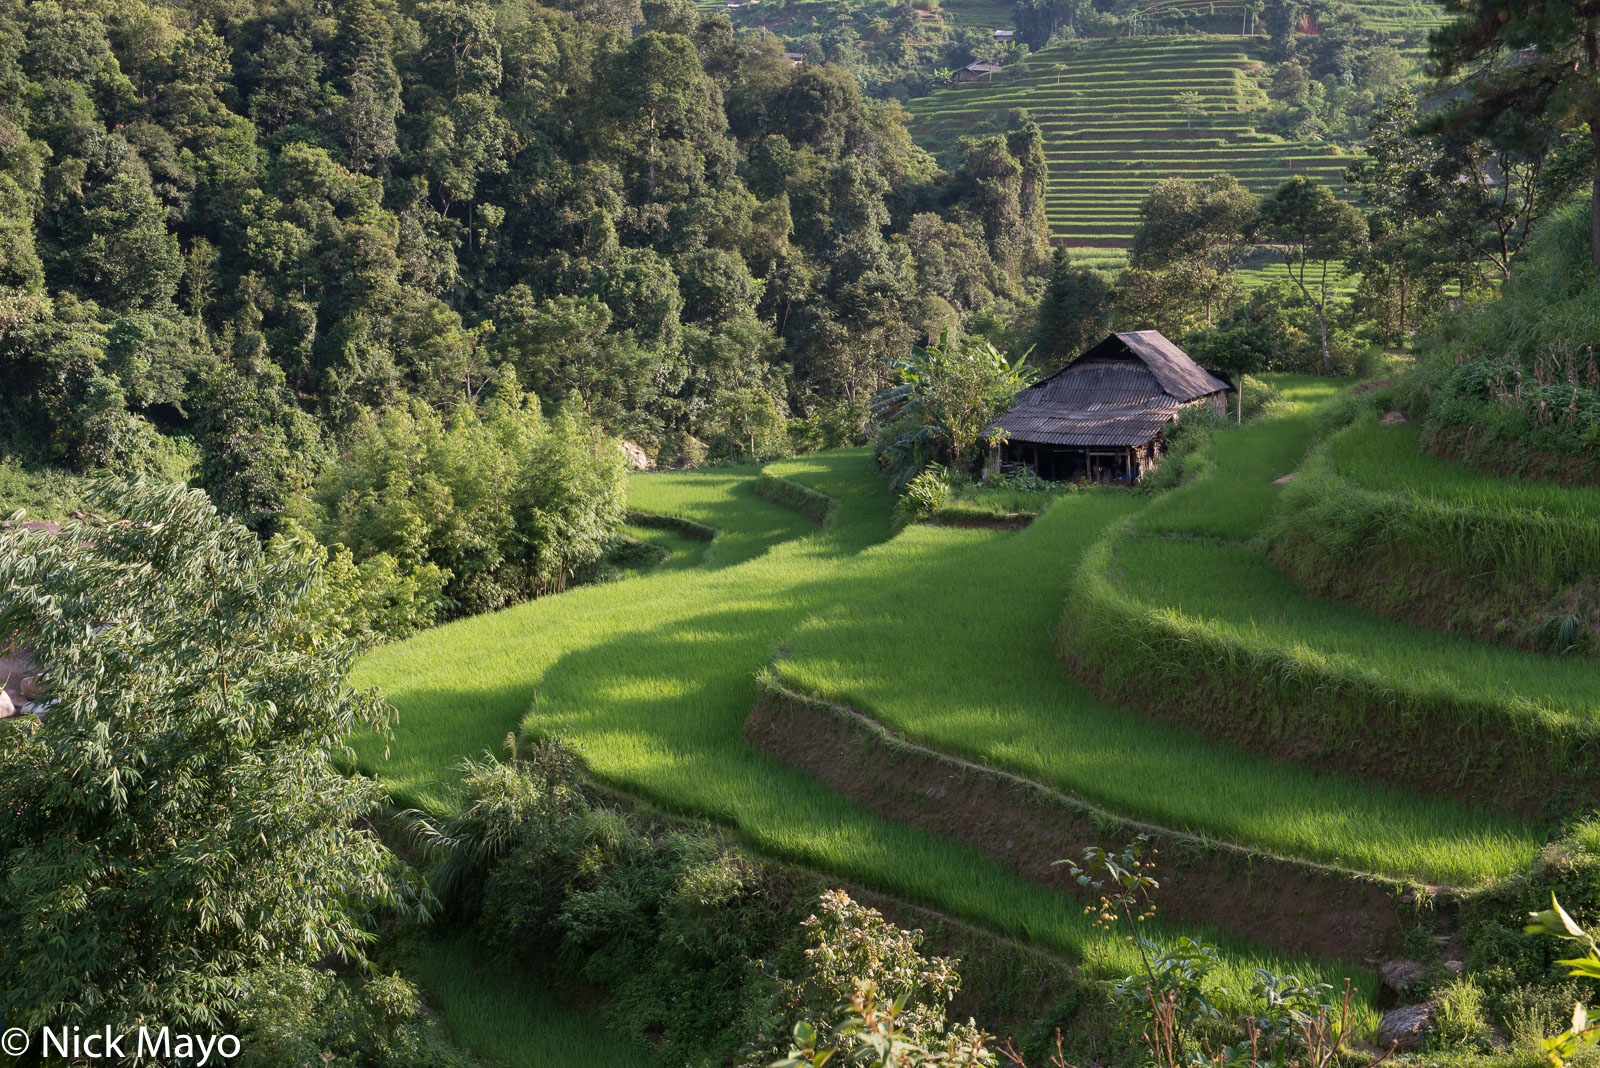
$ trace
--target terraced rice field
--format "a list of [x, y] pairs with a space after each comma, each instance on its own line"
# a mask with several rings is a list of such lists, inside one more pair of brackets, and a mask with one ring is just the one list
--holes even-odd
[[[1015, 108], [1028, 108], [1044, 129], [1051, 179], [1046, 208], [1053, 234], [1066, 246], [1125, 247], [1135, 230], [1139, 205], [1150, 184], [1167, 177], [1204, 178], [1219, 172], [1231, 173], [1258, 194], [1269, 192], [1291, 175], [1304, 174], [1338, 187], [1350, 158], [1325, 145], [1290, 142], [1256, 131], [1256, 119], [1268, 102], [1258, 79], [1264, 69], [1264, 44], [1253, 38], [1195, 36], [1088, 40], [1043, 50], [995, 78], [995, 82], [952, 85], [911, 103], [914, 137], [933, 152], [953, 149], [961, 135], [982, 132]], [[1199, 93], [1203, 113], [1187, 118], [1180, 109], [1179, 96], [1187, 92]]]
[[[1267, 376], [1286, 402], [1271, 415], [1215, 434], [1208, 474], [1157, 499], [1118, 490], [1057, 495], [1024, 531], [892, 524], [890, 499], [865, 450], [848, 450], [753, 467], [636, 475], [629, 494], [635, 510], [686, 518], [720, 531], [709, 545], [648, 525], [631, 531], [671, 553], [666, 562], [626, 578], [449, 625], [370, 654], [356, 680], [380, 688], [402, 714], [390, 749], [358, 739], [359, 760], [405, 802], [445, 810], [459, 757], [497, 747], [508, 733], [570, 739], [597, 778], [667, 809], [729, 825], [754, 849], [1079, 958], [1094, 975], [1131, 968], [1126, 945], [1090, 928], [1079, 902], [1016, 871], [982, 841], [945, 837], [936, 823], [913, 825], [858, 802], [745, 740], [744, 728], [767, 673], [784, 687], [847, 705], [926, 748], [1013, 773], [1114, 814], [1276, 855], [1381, 877], [1467, 887], [1519, 871], [1554, 832], [1465, 788], [1326, 761], [1329, 743], [1263, 755], [1229, 729], [1297, 731], [1333, 710], [1274, 703], [1275, 725], [1224, 712], [1221, 721], [1169, 716], [1156, 698], [1135, 704], [1072, 657], [1108, 633], [1115, 658], [1135, 662], [1138, 674], [1177, 693], [1181, 656], [1159, 631], [1184, 628], [1231, 688], [1341, 694], [1349, 679], [1424, 716], [1464, 709], [1492, 735], [1498, 722], [1524, 724], [1498, 744], [1588, 727], [1599, 713], [1592, 664], [1525, 653], [1407, 624], [1309, 595], [1267, 561], [1259, 539], [1285, 497], [1275, 478], [1300, 466], [1339, 383], [1309, 377]], [[1417, 456], [1404, 428], [1337, 459], [1367, 479], [1394, 477], [1464, 500], [1487, 501], [1480, 477]], [[1168, 921], [1153, 932], [1160, 941], [1193, 932], [1223, 945], [1233, 977], [1258, 964], [1334, 981], [1358, 969], [1275, 953], [1215, 930], [1178, 928]], [[755, 495], [762, 476], [784, 477], [836, 499], [836, 517], [822, 528]], [[481, 980], [437, 959], [428, 985], [446, 992]], [[1424, 760], [1457, 750], [1393, 732], [1391, 744]], [[1507, 490], [1493, 501], [1511, 509], [1537, 503], [1554, 490]], [[1098, 607], [1084, 597], [1086, 574], [1105, 592]]]
[[[924, 744], [1012, 770], [1123, 814], [1245, 845], [1390, 876], [1461, 885], [1513, 871], [1537, 852], [1543, 836], [1522, 822], [1463, 803], [1263, 759], [1182, 727], [1130, 713], [1091, 694], [1056, 663], [1053, 643], [1079, 560], [1116, 525], [1143, 514], [1151, 530], [1235, 539], [1246, 537], [1272, 512], [1275, 476], [1293, 467], [1311, 437], [1310, 408], [1336, 391], [1326, 380], [1279, 378], [1275, 383], [1299, 409], [1217, 436], [1218, 470], [1202, 492], [1190, 487], [1157, 500], [1115, 491], [1068, 495], [1025, 532], [917, 526], [895, 533], [883, 485], [864, 451], [833, 452], [765, 467], [840, 500], [837, 519], [824, 530], [754, 496], [757, 468], [637, 476], [632, 488], [634, 508], [688, 517], [722, 531], [710, 546], [661, 536], [674, 558], [646, 574], [455, 623], [371, 654], [357, 680], [380, 688], [402, 713], [391, 751], [359, 742], [360, 759], [404, 801], [444, 809], [459, 756], [497, 747], [508, 732], [568, 737], [598, 777], [658, 804], [736, 827], [751, 846], [1072, 954], [1112, 953], [1100, 966], [1115, 969], [1122, 949], [1088, 928], [1078, 904], [1010, 872], [980, 852], [873, 813], [748, 745], [741, 732], [767, 664], [791, 687], [850, 703]], [[1564, 679], [1542, 678], [1527, 691], [1578, 712]], [[1251, 610], [1218, 602], [1218, 624], [1247, 626]], [[1265, 587], [1249, 567], [1222, 561], [1253, 592]], [[1240, 967], [1260, 953], [1222, 937]], [[1157, 576], [1156, 587], [1189, 609], [1188, 595]], [[1522, 685], [1516, 673], [1503, 672], [1498, 698]]]
[[1512, 480], [1431, 456], [1419, 449], [1421, 429], [1414, 423], [1385, 426], [1371, 422], [1340, 433], [1328, 443], [1334, 470], [1340, 475], [1373, 490], [1404, 490], [1456, 504], [1503, 510], [1516, 509], [1600, 522], [1600, 487], [1566, 487], [1534, 481]]
[[[1438, 6], [1428, 0], [1358, 0], [1352, 6], [1358, 9], [1371, 26], [1395, 33], [1413, 33], [1441, 23], [1445, 15]], [[1176, 15], [1199, 16], [1213, 16], [1234, 25], [1239, 25], [1244, 6], [1241, 0], [1145, 0], [1140, 6], [1143, 12], [1157, 19]]]

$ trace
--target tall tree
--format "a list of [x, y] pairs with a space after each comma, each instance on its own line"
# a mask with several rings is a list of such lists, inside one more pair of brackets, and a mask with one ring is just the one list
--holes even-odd
[[1041, 364], [1048, 367], [1060, 366], [1109, 332], [1111, 325], [1110, 288], [1101, 275], [1087, 267], [1073, 267], [1067, 249], [1059, 247], [1054, 251], [1045, 289], [1038, 305], [1032, 355]]
[[1293, 58], [1295, 50], [1295, 35], [1305, 15], [1305, 6], [1302, 0], [1265, 0], [1264, 18], [1273, 58], [1281, 62]]
[[216, 1027], [232, 1014], [252, 969], [281, 962], [312, 964], [330, 955], [358, 962], [372, 935], [370, 911], [407, 900], [400, 864], [361, 820], [382, 800], [375, 782], [339, 773], [329, 758], [353, 730], [385, 725], [388, 712], [374, 693], [356, 694], [344, 683], [356, 651], [309, 628], [297, 610], [319, 577], [299, 559], [267, 556], [253, 534], [217, 512], [199, 491], [104, 486], [93, 503], [104, 519], [74, 523], [49, 538], [20, 530], [0, 534], [0, 648], [32, 647], [49, 715], [0, 732], [0, 850], [8, 875], [0, 884], [0, 997], [8, 1026], [128, 1030], [152, 1019], [179, 1029]]
[[370, 0], [350, 0], [337, 6], [337, 27], [333, 52], [333, 73], [344, 100], [336, 110], [335, 123], [346, 148], [352, 170], [373, 172], [397, 152], [396, 120], [400, 110], [400, 81], [393, 64], [393, 35], [388, 22]]
[[1403, 338], [1416, 315], [1419, 287], [1425, 287], [1431, 273], [1421, 261], [1419, 243], [1425, 212], [1432, 146], [1412, 133], [1417, 113], [1417, 97], [1408, 87], [1387, 96], [1369, 121], [1363, 156], [1346, 170], [1345, 181], [1356, 188], [1367, 211], [1370, 242], [1352, 257], [1348, 266], [1362, 277], [1357, 297], [1391, 340]]
[[1429, 41], [1432, 72], [1441, 79], [1457, 79], [1462, 91], [1461, 97], [1429, 118], [1428, 128], [1469, 133], [1499, 142], [1553, 124], [1572, 127], [1587, 124], [1592, 150], [1588, 164], [1591, 180], [1591, 257], [1600, 266], [1600, 0], [1523, 0], [1518, 4], [1499, 0], [1446, 0], [1445, 6], [1457, 16], [1434, 33]]
[[1330, 190], [1301, 175], [1287, 181], [1261, 205], [1266, 237], [1278, 245], [1289, 274], [1317, 315], [1324, 366], [1329, 373], [1335, 373], [1328, 337], [1329, 276], [1334, 264], [1347, 258], [1365, 242], [1369, 228], [1359, 210], [1335, 197]]
[[1230, 175], [1218, 174], [1204, 184], [1175, 178], [1154, 184], [1140, 207], [1140, 223], [1130, 250], [1130, 267], [1169, 274], [1177, 287], [1202, 305], [1206, 324], [1212, 321], [1214, 307], [1226, 297], [1242, 257], [1252, 248], [1259, 222], [1259, 206], [1256, 197]]

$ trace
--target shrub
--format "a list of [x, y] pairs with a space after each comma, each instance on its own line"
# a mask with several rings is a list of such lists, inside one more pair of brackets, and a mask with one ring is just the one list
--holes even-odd
[[1435, 1008], [1430, 1043], [1434, 1049], [1483, 1052], [1488, 1049], [1490, 1042], [1490, 1030], [1484, 1016], [1485, 1000], [1484, 993], [1470, 977], [1463, 976], [1452, 980], [1436, 990], [1433, 997]]
[[1166, 490], [1198, 479], [1216, 466], [1207, 454], [1206, 448], [1215, 432], [1226, 421], [1207, 406], [1186, 413], [1167, 431], [1167, 450], [1160, 464], [1141, 480], [1141, 487], [1152, 492]]
[[897, 505], [897, 510], [907, 520], [914, 520], [933, 515], [949, 501], [950, 489], [947, 469], [936, 465], [923, 471], [911, 480]]
[[435, 624], [445, 610], [446, 572], [428, 563], [405, 570], [391, 554], [380, 552], [357, 563], [352, 553], [342, 546], [323, 547], [293, 519], [287, 519], [269, 544], [269, 552], [293, 555], [318, 567], [324, 581], [306, 595], [299, 608], [301, 615], [325, 632], [339, 635], [365, 645], [400, 639]]
[[951, 1027], [945, 1019], [946, 1007], [959, 989], [958, 961], [942, 957], [921, 956], [922, 931], [906, 931], [885, 920], [880, 913], [857, 903], [841, 890], [823, 893], [816, 912], [802, 923], [806, 945], [802, 973], [779, 983], [779, 1004], [786, 1007], [780, 1026], [783, 1041], [748, 1051], [742, 1062], [750, 1068], [768, 1064], [791, 1048], [787, 1036], [814, 1033], [814, 1046], [837, 1049], [850, 1043], [851, 1036], [842, 1029], [836, 1008], [867, 986], [900, 1005], [893, 1021], [901, 1039], [915, 1046], [950, 1042], [958, 1047], [981, 1045], [976, 1027], [970, 1022]]
[[442, 573], [447, 615], [474, 614], [561, 589], [579, 572], [599, 560], [618, 535], [624, 515], [625, 472], [620, 451], [576, 413], [565, 409], [545, 419], [532, 395], [500, 394], [478, 408], [460, 407], [448, 422], [425, 404], [396, 409], [362, 424], [349, 451], [319, 479], [310, 495], [298, 502], [296, 519], [327, 545], [346, 546], [359, 564], [386, 552], [401, 572], [425, 587]]
[[343, 980], [303, 965], [279, 965], [252, 973], [236, 1027], [243, 1052], [237, 1063], [243, 1068], [277, 1068], [284, 1065], [324, 1065], [328, 1068], [467, 1068], [470, 1060], [450, 1048], [425, 1017], [420, 996], [413, 985], [397, 975], [380, 976], [361, 982]]
[[1430, 431], [1437, 433], [1450, 428], [1469, 428], [1486, 439], [1583, 457], [1600, 441], [1600, 373], [1594, 357], [1594, 323], [1600, 316], [1600, 283], [1587, 251], [1589, 222], [1587, 211], [1572, 207], [1553, 216], [1517, 262], [1513, 275], [1498, 298], [1450, 319], [1418, 343], [1423, 358], [1408, 378], [1416, 379], [1407, 391], [1413, 401], [1425, 396]]
[[0, 998], [10, 1026], [128, 1030], [139, 1019], [212, 1028], [235, 1011], [247, 974], [271, 961], [315, 960], [332, 954], [359, 963], [377, 911], [416, 905], [399, 863], [363, 823], [382, 798], [376, 782], [338, 773], [327, 755], [354, 732], [387, 726], [388, 710], [374, 692], [356, 694], [345, 683], [356, 649], [310, 625], [296, 610], [318, 575], [307, 561], [265, 554], [254, 534], [219, 513], [201, 491], [104, 483], [90, 500], [106, 521], [67, 525], [59, 535], [0, 534], [0, 646], [34, 648], [51, 713], [33, 724], [0, 731], [0, 852], [8, 861], [0, 892]]

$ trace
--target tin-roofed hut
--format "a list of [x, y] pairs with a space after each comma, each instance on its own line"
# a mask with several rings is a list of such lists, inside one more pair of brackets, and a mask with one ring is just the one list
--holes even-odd
[[1219, 414], [1225, 414], [1230, 385], [1200, 366], [1157, 330], [1113, 333], [1055, 373], [1018, 394], [1016, 405], [985, 430], [994, 447], [990, 455], [990, 470], [1030, 469], [1045, 479], [1136, 482], [1157, 464], [1165, 449], [1165, 430], [1186, 410], [1209, 404]]

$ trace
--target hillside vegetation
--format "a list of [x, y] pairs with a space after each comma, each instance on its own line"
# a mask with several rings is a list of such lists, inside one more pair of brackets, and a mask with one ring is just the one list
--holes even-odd
[[[1259, 131], [1256, 123], [1268, 104], [1261, 80], [1266, 61], [1264, 43], [1237, 37], [1182, 36], [1084, 40], [1046, 48], [988, 81], [949, 86], [911, 104], [913, 136], [933, 152], [952, 149], [959, 138], [998, 124], [1011, 109], [1028, 108], [1043, 129], [1051, 180], [1045, 207], [1055, 239], [1069, 246], [1125, 247], [1138, 225], [1138, 207], [1152, 183], [1167, 177], [1203, 178], [1219, 172], [1231, 173], [1255, 193], [1268, 193], [1292, 175], [1304, 174], [1337, 186], [1350, 159], [1327, 144], [1288, 141]], [[1198, 113], [1185, 114], [1182, 94], [1199, 93]]]
[[[1332, 453], [1369, 483], [1387, 463], [1422, 487], [1427, 459], [1411, 464], [1367, 429], [1371, 403], [1345, 400], [1330, 380], [1266, 375], [1278, 400], [1243, 428], [1218, 429], [1186, 484], [1154, 499], [1123, 493], [1048, 494], [1025, 530], [914, 525], [895, 532], [885, 493], [865, 451], [834, 452], [759, 467], [634, 476], [630, 503], [641, 512], [681, 516], [718, 533], [710, 543], [666, 538], [674, 556], [653, 572], [449, 625], [371, 654], [359, 672], [402, 711], [389, 756], [364, 743], [361, 760], [405, 799], [444, 809], [458, 754], [495, 746], [505, 733], [571, 739], [601, 781], [676, 811], [731, 825], [752, 848], [1071, 954], [1095, 975], [1127, 966], [1119, 947], [1091, 929], [1055, 877], [972, 825], [895, 802], [888, 764], [963, 758], [1085, 807], [1087, 826], [1113, 828], [1137, 819], [1178, 844], [1168, 863], [1175, 886], [1214, 887], [1209, 847], [1183, 844], [1187, 832], [1270, 865], [1317, 865], [1349, 901], [1386, 879], [1430, 885], [1472, 909], [1477, 887], [1521, 879], [1560, 819], [1581, 807], [1593, 786], [1581, 769], [1596, 713], [1592, 670], [1586, 663], [1518, 652], [1315, 598], [1270, 564], [1262, 536], [1292, 505], [1295, 486], [1277, 484], [1333, 426], [1358, 421], [1310, 456], [1313, 467]], [[1192, 890], [1155, 937], [1163, 944], [1191, 930], [1227, 947], [1230, 968], [1264, 958], [1209, 891]], [[835, 702], [905, 738], [846, 742], [825, 724], [832, 713], [770, 708], [804, 694]], [[1440, 496], [1511, 513], [1552, 493], [1535, 487], [1486, 498], [1470, 473], [1454, 469], [1431, 476]], [[1252, 931], [1271, 947], [1304, 935], [1278, 925], [1265, 898]], [[757, 719], [801, 734], [757, 745]], [[1299, 974], [1328, 974], [1329, 964], [1295, 960]]]

